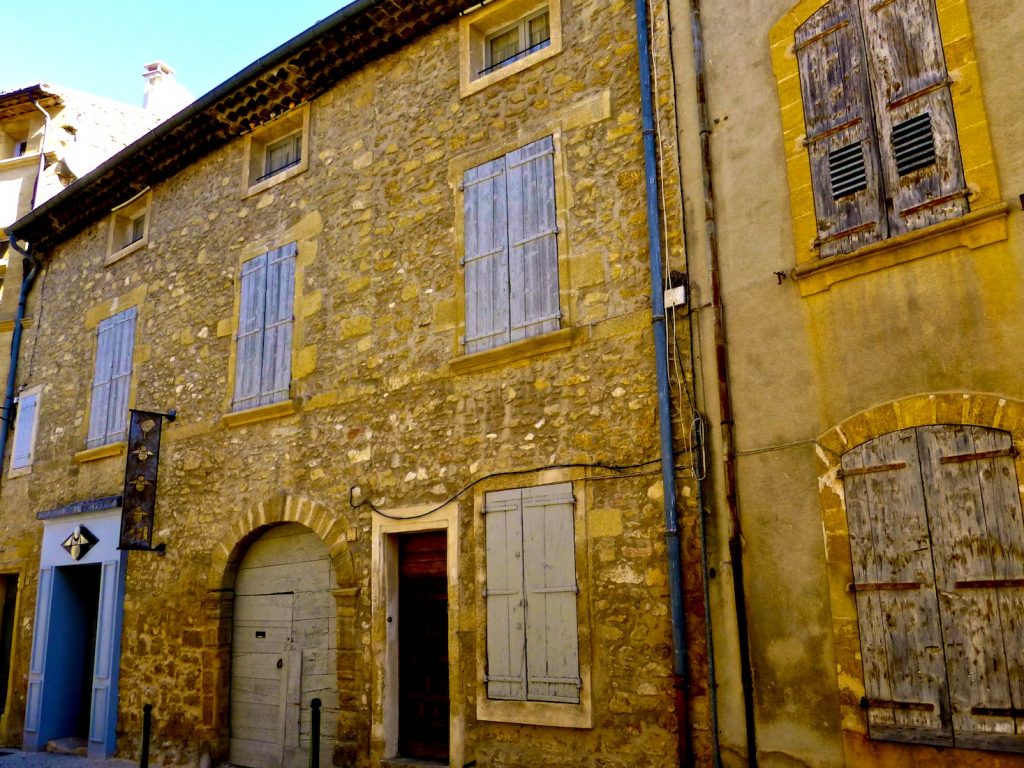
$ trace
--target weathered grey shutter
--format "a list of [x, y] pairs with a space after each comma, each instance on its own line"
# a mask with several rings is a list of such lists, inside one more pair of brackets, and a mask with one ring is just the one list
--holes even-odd
[[111, 374], [110, 397], [106, 442], [115, 442], [125, 438], [127, 430], [127, 422], [132, 366], [135, 327], [137, 310], [134, 306], [117, 315], [113, 337], [114, 351]]
[[850, 251], [888, 236], [877, 146], [871, 107], [867, 65], [856, 0], [831, 0], [797, 29], [795, 39], [820, 249], [822, 257]]
[[486, 680], [489, 698], [521, 700], [526, 698], [525, 662], [526, 642], [523, 584], [523, 517], [520, 490], [487, 493], [485, 506], [487, 642], [487, 665]]
[[466, 171], [463, 180], [464, 202], [464, 231], [465, 253], [463, 261], [465, 284], [465, 348], [467, 353], [485, 350], [509, 342], [509, 291], [507, 205], [505, 159], [499, 158]]
[[890, 227], [894, 235], [964, 214], [968, 208], [959, 147], [940, 32], [934, 0], [860, 0], [862, 11], [885, 186], [891, 201]]
[[22, 395], [19, 399], [11, 464], [12, 469], [28, 466], [31, 462], [33, 445], [36, 431], [36, 418], [38, 402], [38, 393], [27, 395]]
[[292, 243], [267, 253], [265, 317], [265, 328], [262, 355], [262, 371], [259, 403], [266, 404], [285, 399], [289, 396], [291, 360], [294, 293], [294, 276], [296, 244]]
[[133, 307], [100, 322], [97, 332], [97, 350], [91, 396], [89, 428], [87, 438], [87, 446], [92, 447], [119, 440], [125, 432], [130, 382], [135, 320], [137, 309]]
[[955, 742], [958, 747], [1024, 751], [1024, 526], [1010, 434], [980, 427], [941, 425], [919, 429], [922, 470], [930, 520]]
[[553, 137], [547, 137], [509, 153], [506, 157], [508, 204], [510, 313], [510, 332], [512, 341], [558, 329], [560, 322], [558, 284], [557, 228], [553, 164]]
[[854, 580], [851, 586], [855, 593], [860, 634], [869, 733], [870, 737], [943, 745], [952, 744], [944, 664], [927, 515], [918, 459], [916, 431], [910, 429], [881, 436], [845, 454], [842, 461]]
[[572, 484], [562, 484], [522, 489], [524, 590], [526, 603], [527, 699], [536, 701], [579, 702], [581, 681], [579, 671], [577, 617], [577, 593]]
[[236, 354], [235, 387], [233, 407], [237, 411], [260, 405], [262, 361], [267, 275], [267, 254], [263, 254], [243, 263], [241, 271], [241, 294]]

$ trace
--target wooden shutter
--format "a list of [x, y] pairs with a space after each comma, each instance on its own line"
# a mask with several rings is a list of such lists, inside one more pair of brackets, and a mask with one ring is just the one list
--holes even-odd
[[524, 588], [526, 605], [527, 698], [534, 701], [579, 702], [581, 682], [579, 672], [577, 618], [577, 594], [572, 484], [526, 488], [522, 490]]
[[831, 0], [797, 29], [795, 38], [820, 249], [822, 257], [850, 251], [887, 236], [877, 145], [872, 115], [868, 74], [857, 0]]
[[526, 640], [523, 586], [523, 516], [520, 490], [487, 493], [485, 506], [487, 642], [487, 667], [486, 680], [489, 698], [521, 700], [526, 698], [525, 660]]
[[934, 0], [858, 0], [861, 4], [885, 186], [891, 199], [890, 228], [893, 235], [961, 215], [968, 210], [956, 128]]
[[236, 411], [258, 406], [260, 401], [262, 366], [262, 352], [264, 329], [268, 254], [263, 254], [243, 263], [241, 271], [241, 294], [236, 354], [235, 387], [233, 407]]
[[265, 327], [262, 354], [262, 368], [259, 403], [265, 405], [289, 397], [294, 295], [294, 279], [296, 244], [292, 243], [267, 254], [265, 311], [264, 316]]
[[125, 433], [130, 383], [136, 307], [132, 307], [100, 322], [97, 332], [97, 350], [91, 396], [89, 428], [87, 438], [87, 447], [93, 447], [119, 440]]
[[506, 155], [508, 208], [510, 319], [510, 337], [512, 341], [558, 329], [560, 322], [558, 284], [557, 228], [553, 164], [553, 141], [550, 135]]
[[118, 314], [113, 337], [114, 347], [110, 389], [110, 405], [109, 409], [106, 442], [114, 442], [126, 438], [134, 340], [134, 335], [137, 310], [134, 306]]
[[900, 740], [939, 745], [952, 745], [943, 654], [927, 515], [919, 468], [916, 433], [911, 429], [885, 435], [844, 454], [842, 461], [854, 580], [851, 588], [855, 591], [864, 675], [869, 734], [871, 738]]
[[939, 426], [920, 428], [921, 460], [931, 529], [955, 742], [958, 747], [1024, 751], [1024, 529], [1011, 437], [1004, 432], [975, 426]]
[[19, 468], [31, 465], [36, 429], [36, 421], [39, 396], [37, 392], [32, 394], [20, 396], [17, 415], [11, 463], [11, 468]]
[[505, 159], [499, 158], [466, 171], [463, 178], [465, 255], [463, 260], [465, 284], [465, 349], [467, 353], [485, 350], [509, 342], [509, 291], [507, 205]]

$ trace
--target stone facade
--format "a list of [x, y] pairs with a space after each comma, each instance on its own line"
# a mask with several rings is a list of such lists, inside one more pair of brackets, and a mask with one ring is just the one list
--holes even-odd
[[[123, 443], [85, 450], [98, 323], [129, 307], [137, 310], [129, 405], [154, 410], [178, 409], [178, 420], [164, 426], [155, 537], [167, 554], [132, 553], [127, 557], [117, 725], [117, 754], [137, 754], [143, 704], [154, 705], [153, 755], [163, 765], [191, 765], [206, 751], [219, 760], [228, 757], [234, 575], [250, 543], [276, 522], [297, 522], [317, 533], [331, 555], [336, 576], [338, 712], [324, 724], [335, 741], [334, 765], [368, 766], [394, 755], [397, 723], [390, 698], [389, 544], [404, 532], [444, 529], [448, 536], [448, 632], [452, 766], [657, 766], [679, 764], [660, 488], [635, 20], [628, 5], [601, 0], [561, 3], [561, 51], [471, 94], [460, 95], [460, 24], [455, 20], [353, 73], [295, 112], [308, 149], [297, 173], [258, 190], [242, 180], [261, 133], [236, 138], [151, 189], [144, 245], [111, 258], [110, 219], [98, 220], [41, 257], [46, 265], [43, 287], [34, 291], [19, 384], [42, 387], [32, 473], [3, 481], [0, 567], [21, 576], [12, 696], [5, 737], [16, 738], [22, 727], [35, 605], [41, 511], [121, 492]], [[487, 491], [571, 482], [574, 494], [582, 698], [580, 705], [515, 703], [514, 713], [485, 718], [482, 505]], [[466, 310], [461, 281], [463, 171], [545, 136], [553, 136], [562, 330], [471, 356], [461, 350]], [[290, 242], [297, 244], [290, 398], [249, 412], [231, 413], [242, 262]], [[655, 7], [661, 164], [667, 249], [679, 259], [682, 235], [664, 8]], [[690, 603], [695, 730], [706, 732], [703, 605]], [[692, 502], [684, 510], [687, 560], [697, 558]]]
[[[716, 356], [710, 332], [702, 333], [703, 407], [710, 424], [719, 424], [723, 403], [715, 378], [725, 375], [731, 387], [733, 435], [710, 428], [715, 517], [711, 525], [710, 565], [722, 577], [710, 581], [723, 763], [738, 766], [754, 762], [747, 746], [753, 741], [760, 766], [1020, 766], [1021, 756], [1008, 751], [927, 746], [869, 736], [863, 650], [854, 593], [845, 486], [838, 469], [843, 455], [877, 437], [927, 425], [974, 426], [1006, 431], [1021, 446], [1021, 323], [1024, 220], [1018, 199], [1024, 174], [1018, 150], [1024, 128], [1012, 106], [1024, 98], [1016, 72], [1024, 61], [1024, 46], [1010, 30], [1024, 24], [1024, 9], [986, 0], [934, 3], [970, 207], [967, 215], [821, 259], [794, 32], [826, 4], [815, 0], [773, 0], [742, 6], [720, 4], [702, 16], [706, 81], [696, 83], [688, 6], [673, 10], [682, 156], [693, 306], [704, 307], [714, 300], [711, 275], [697, 255], [709, 248], [701, 194], [703, 167], [696, 110], [698, 87], [707, 95], [721, 302], [726, 319], [727, 357]], [[745, 605], [737, 607], [731, 540], [740, 543], [745, 571]], [[747, 644], [753, 689], [742, 691], [743, 643]], [[729, 527], [729, 493], [738, 499], [739, 529]], [[735, 457], [735, 487], [722, 468], [727, 453]], [[714, 309], [698, 313], [703, 328], [710, 327]], [[748, 623], [744, 637], [737, 628], [738, 614]]]

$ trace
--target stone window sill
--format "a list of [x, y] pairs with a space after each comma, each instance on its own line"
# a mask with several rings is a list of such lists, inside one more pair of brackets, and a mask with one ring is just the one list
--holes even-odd
[[231, 428], [247, 425], [294, 414], [298, 411], [298, 402], [294, 398], [248, 409], [224, 414], [221, 418], [222, 423]]
[[107, 256], [104, 263], [105, 266], [109, 266], [117, 262], [135, 252], [141, 249], [148, 244], [148, 237], [144, 237]]
[[32, 470], [32, 464], [30, 463], [20, 467], [16, 467], [9, 469], [8, 478], [11, 479], [31, 474]]
[[98, 460], [123, 454], [126, 450], [127, 445], [126, 441], [119, 441], [83, 450], [74, 454], [75, 461], [79, 463], [84, 463]]
[[465, 355], [449, 361], [450, 372], [456, 375], [473, 373], [499, 366], [517, 360], [568, 348], [572, 345], [575, 335], [575, 328], [564, 328], [556, 331], [506, 344], [490, 349]]
[[829, 290], [834, 283], [928, 256], [961, 248], [974, 249], [1007, 239], [1007, 217], [1009, 206], [1004, 202], [971, 212], [961, 217], [865, 246], [851, 253], [841, 254], [799, 264], [794, 269], [792, 274], [797, 281], [802, 297]]
[[503, 701], [487, 699], [485, 692], [478, 691], [478, 696], [483, 693], [482, 697], [478, 699], [476, 716], [478, 720], [485, 721], [570, 728], [592, 728], [592, 714], [589, 702], [585, 700], [578, 704], [566, 704], [526, 701]]
[[244, 192], [243, 199], [247, 198], [265, 191], [270, 188], [286, 180], [294, 177], [306, 171], [308, 167], [308, 161], [303, 159], [300, 163], [290, 168], [281, 171], [267, 178], [248, 187]]

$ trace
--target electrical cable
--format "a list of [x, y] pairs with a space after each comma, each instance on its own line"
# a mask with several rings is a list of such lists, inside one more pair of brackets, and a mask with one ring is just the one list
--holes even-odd
[[[388, 519], [399, 520], [408, 520], [421, 518], [438, 511], [459, 498], [472, 488], [487, 480], [500, 477], [518, 476], [555, 469], [601, 468], [612, 472], [620, 473], [661, 462], [659, 458], [636, 463], [624, 465], [615, 465], [598, 462], [578, 462], [554, 464], [520, 470], [510, 470], [494, 472], [477, 478], [461, 488], [444, 501], [432, 508], [412, 515], [393, 515], [382, 510], [368, 499], [356, 502], [353, 495], [359, 486], [353, 485], [349, 487], [349, 503], [354, 510], [367, 506], [375, 513]], [[625, 477], [646, 474], [656, 474], [657, 470], [650, 473], [637, 473], [632, 475], [618, 474], [607, 477]], [[606, 479], [604, 478], [586, 478], [590, 479]]]

